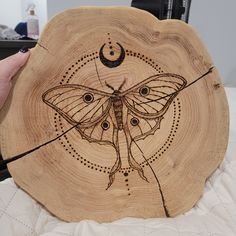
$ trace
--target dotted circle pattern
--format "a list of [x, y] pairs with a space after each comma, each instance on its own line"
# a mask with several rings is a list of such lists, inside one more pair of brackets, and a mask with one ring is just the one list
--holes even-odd
[[157, 64], [156, 63], [155, 61], [142, 54], [134, 52], [131, 50], [126, 50], [126, 55], [128, 56], [135, 57], [141, 60], [152, 67], [154, 69], [158, 72], [160, 73], [164, 73], [164, 72], [161, 67]]
[[[180, 119], [181, 113], [181, 105], [179, 100], [177, 97], [177, 104], [173, 100], [174, 115], [170, 133], [162, 147], [157, 150], [157, 152], [147, 159], [150, 164], [159, 158], [168, 150], [172, 143], [179, 126]], [[66, 134], [64, 136], [59, 138], [60, 143], [63, 147], [70, 155], [72, 157], [79, 161], [83, 165], [88, 168], [92, 170], [98, 171], [105, 174], [109, 174], [112, 167], [102, 166], [92, 162], [85, 158], [81, 156], [78, 152], [73, 146], [69, 140]], [[66, 70], [61, 79], [60, 84], [68, 84], [72, 78], [76, 75], [76, 73], [88, 63], [94, 61], [96, 64], [96, 61], [99, 57], [97, 51], [92, 53], [84, 55], [81, 57]], [[135, 57], [141, 60], [145, 63], [149, 65], [159, 73], [164, 73], [161, 67], [153, 60], [142, 54], [135, 52], [131, 50], [126, 50], [126, 56]], [[54, 122], [55, 130], [58, 136], [65, 131], [62, 123], [61, 116], [57, 113], [55, 113], [54, 118]], [[135, 170], [130, 167], [122, 168], [119, 172], [123, 173], [125, 178], [127, 190], [129, 191], [128, 180], [128, 173]], [[144, 168], [149, 165], [146, 160], [139, 164]], [[110, 37], [108, 39], [109, 48], [112, 50], [113, 48], [112, 43]]]

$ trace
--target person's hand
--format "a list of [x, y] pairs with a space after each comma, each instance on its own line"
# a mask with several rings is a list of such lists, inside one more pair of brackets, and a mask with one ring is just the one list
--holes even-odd
[[28, 50], [28, 49], [23, 48], [17, 53], [5, 59], [1, 60], [0, 61], [0, 110], [6, 100], [11, 88], [12, 82], [11, 83], [12, 78], [18, 71], [26, 62], [30, 54]]

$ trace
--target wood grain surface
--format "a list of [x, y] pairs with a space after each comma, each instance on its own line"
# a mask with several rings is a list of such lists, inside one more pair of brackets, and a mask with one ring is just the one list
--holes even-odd
[[91, 219], [101, 222], [108, 222], [124, 217], [173, 217], [190, 210], [202, 195], [206, 180], [223, 160], [228, 140], [228, 107], [224, 89], [217, 71], [207, 51], [193, 29], [185, 23], [175, 20], [160, 21], [144, 11], [131, 8], [119, 7], [98, 8], [94, 7], [84, 7], [63, 12], [52, 19], [47, 25], [26, 66], [18, 73], [10, 99], [1, 112], [1, 150], [4, 160], [39, 146], [41, 147], [8, 165], [11, 174], [17, 184], [56, 216], [66, 221], [77, 221], [85, 219]]

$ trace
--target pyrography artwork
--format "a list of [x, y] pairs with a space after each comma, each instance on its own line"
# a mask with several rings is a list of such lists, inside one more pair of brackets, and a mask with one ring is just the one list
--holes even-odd
[[[11, 173], [17, 183], [55, 215], [67, 221], [77, 221], [83, 219], [94, 219], [100, 222], [105, 222], [128, 216], [137, 217], [171, 217], [182, 213], [191, 208], [200, 197], [206, 179], [221, 161], [226, 148], [227, 140], [228, 114], [226, 98], [217, 71], [202, 45], [189, 26], [175, 21], [159, 22], [143, 11], [125, 8], [83, 8], [73, 10], [58, 16], [48, 25], [29, 61], [16, 83], [12, 100], [3, 116], [1, 147], [5, 163], [9, 163]], [[13, 149], [8, 140], [12, 143], [19, 143]], [[149, 22], [140, 21], [141, 17]], [[93, 24], [95, 15], [97, 24]], [[56, 41], [52, 39], [60, 34]]]
[[[128, 78], [124, 78], [122, 83], [116, 90], [112, 85], [105, 81], [105, 85], [111, 90], [111, 94], [99, 90], [76, 84], [70, 84], [69, 80], [64, 84], [51, 88], [43, 94], [43, 101], [50, 106], [56, 111], [65, 119], [80, 133], [81, 137], [90, 142], [94, 142], [104, 145], [111, 145], [116, 150], [116, 160], [114, 164], [111, 168], [107, 167], [109, 176], [109, 181], [106, 189], [107, 191], [114, 181], [116, 172], [122, 170], [122, 163], [120, 155], [120, 147], [119, 143], [118, 132], [123, 132], [122, 138], [126, 141], [127, 154], [127, 158], [129, 165], [128, 170], [132, 169], [137, 171], [139, 175], [144, 181], [149, 182], [145, 175], [142, 165], [149, 167], [154, 174], [161, 196], [166, 216], [170, 216], [165, 205], [165, 199], [162, 192], [160, 183], [151, 165], [138, 144], [138, 140], [144, 139], [148, 136], [153, 134], [161, 128], [161, 122], [170, 105], [178, 94], [178, 93], [196, 82], [212, 71], [211, 67], [207, 72], [190, 84], [180, 75], [168, 73], [160, 73], [152, 76], [132, 87], [124, 91], [122, 89]], [[117, 60], [111, 61], [104, 56], [103, 50], [106, 44], [103, 44], [99, 51], [99, 58], [92, 56], [97, 54], [93, 53], [88, 58], [88, 62], [95, 64], [97, 74], [97, 78], [100, 82], [101, 80], [96, 64], [96, 60], [99, 59], [103, 65], [110, 68], [117, 67], [125, 60], [125, 50], [120, 43], [116, 43], [120, 48], [120, 54]], [[138, 163], [132, 153], [131, 145], [136, 145], [143, 157], [143, 163]], [[110, 55], [114, 55], [113, 47], [109, 37]], [[129, 54], [132, 56], [143, 57], [140, 53], [136, 52]], [[123, 168], [124, 176], [129, 175]], [[90, 160], [90, 165], [95, 166], [92, 160]], [[127, 54], [130, 51], [126, 50]]]

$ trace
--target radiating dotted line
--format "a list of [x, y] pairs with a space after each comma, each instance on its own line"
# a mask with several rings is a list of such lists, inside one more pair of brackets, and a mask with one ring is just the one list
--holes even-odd
[[110, 55], [113, 56], [114, 56], [115, 53], [114, 52], [111, 39], [110, 37], [110, 33], [108, 33], [108, 42], [110, 51]]

